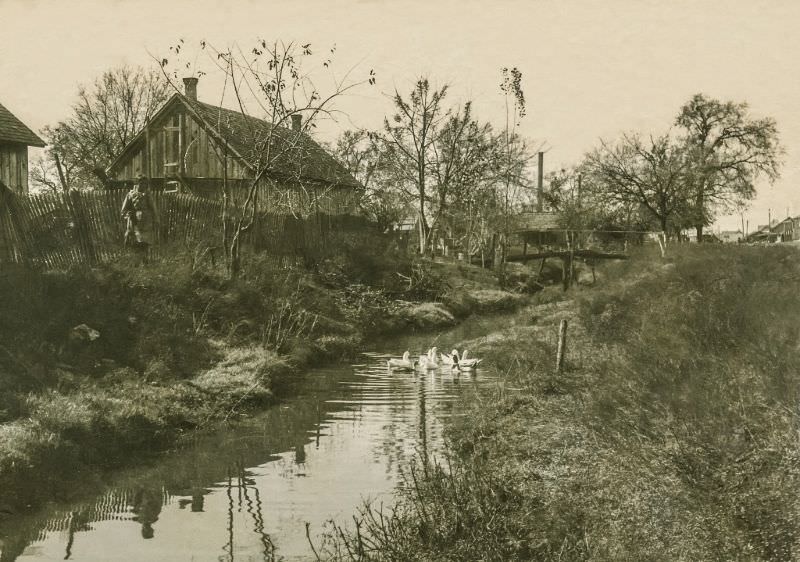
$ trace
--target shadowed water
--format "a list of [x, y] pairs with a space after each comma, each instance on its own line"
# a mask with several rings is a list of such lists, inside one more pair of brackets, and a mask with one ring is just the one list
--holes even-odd
[[[315, 370], [309, 373], [300, 392], [293, 399], [224, 430], [200, 437], [181, 450], [116, 473], [78, 501], [55, 503], [34, 513], [7, 516], [0, 521], [0, 561], [11, 560], [308, 560], [312, 555], [306, 536], [306, 522], [313, 537], [318, 537], [326, 520], [347, 521], [366, 499], [390, 503], [401, 469], [415, 455], [436, 455], [442, 451], [444, 418], [458, 414], [458, 396], [494, 385], [497, 379], [490, 369], [460, 375], [449, 370], [420, 374], [387, 371], [385, 354], [364, 353], [357, 364]], [[485, 333], [492, 320], [477, 320], [439, 339], [443, 341]], [[425, 347], [421, 338], [408, 338], [385, 346], [402, 344], [415, 352]]]

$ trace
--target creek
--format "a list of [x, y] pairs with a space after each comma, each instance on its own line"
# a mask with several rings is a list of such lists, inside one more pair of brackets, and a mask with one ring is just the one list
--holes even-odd
[[440, 334], [410, 335], [373, 343], [355, 364], [342, 364], [311, 370], [287, 400], [236, 423], [199, 435], [172, 452], [143, 458], [131, 458], [130, 466], [92, 477], [79, 492], [61, 489], [64, 484], [40, 483], [52, 487], [52, 501], [43, 507], [18, 514], [0, 513], [0, 561], [73, 560], [181, 561], [186, 560], [313, 560], [305, 525], [316, 543], [328, 520], [346, 524], [367, 500], [390, 505], [402, 471], [416, 455], [438, 456], [444, 451], [443, 429], [449, 417], [462, 415], [458, 399], [466, 393], [485, 391], [500, 383], [500, 376], [487, 367], [470, 374], [442, 370], [426, 373], [388, 372], [385, 359], [410, 349], [413, 357], [434, 344], [448, 352], [454, 343], [483, 335], [502, 327], [507, 317], [474, 317]]

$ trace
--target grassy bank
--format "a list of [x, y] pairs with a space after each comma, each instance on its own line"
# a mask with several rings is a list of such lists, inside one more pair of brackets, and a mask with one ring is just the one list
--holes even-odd
[[182, 435], [226, 421], [273, 402], [291, 389], [308, 367], [353, 356], [367, 337], [408, 329], [423, 330], [449, 325], [472, 313], [514, 309], [524, 297], [500, 290], [492, 273], [474, 267], [414, 260], [405, 256], [357, 248], [309, 268], [278, 268], [268, 261], [251, 260], [240, 279], [230, 281], [217, 269], [177, 260], [140, 267], [123, 261], [97, 268], [45, 273], [21, 269], [4, 270], [0, 278], [0, 491], [0, 505], [35, 502], [36, 487], [24, 485], [33, 475], [51, 471], [61, 476], [85, 474], [87, 467], [110, 467], [149, 452], [172, 447]]
[[[577, 292], [572, 300], [522, 310], [506, 330], [468, 345], [508, 377], [493, 396], [476, 397], [462, 423], [450, 429], [451, 457], [443, 465], [420, 465], [410, 468], [396, 512], [364, 511], [356, 528], [334, 529], [320, 552], [321, 558], [375, 560], [793, 560], [797, 558], [800, 505], [796, 492], [800, 473], [798, 442], [799, 325], [800, 255], [792, 248], [686, 247], [675, 248], [667, 261], [648, 253], [605, 269], [598, 289]], [[561, 318], [570, 318], [570, 350], [564, 374], [553, 374], [555, 330]]]

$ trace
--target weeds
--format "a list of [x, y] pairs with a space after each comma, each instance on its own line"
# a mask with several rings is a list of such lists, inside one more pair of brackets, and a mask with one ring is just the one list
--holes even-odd
[[312, 333], [318, 320], [318, 315], [312, 314], [305, 310], [296, 308], [291, 301], [285, 301], [277, 311], [270, 314], [269, 320], [262, 332], [261, 340], [263, 345], [280, 353], [286, 352], [288, 342], [294, 339], [299, 339]]
[[[800, 256], [793, 248], [673, 247], [669, 262], [642, 252], [626, 263], [611, 265], [600, 273], [607, 281], [574, 302], [546, 304], [522, 313], [528, 322], [469, 345], [497, 368], [518, 391], [470, 399], [468, 415], [450, 428], [451, 467], [417, 465], [399, 492], [397, 507], [387, 513], [378, 506], [366, 506], [350, 527], [330, 526], [319, 558], [337, 560], [796, 560], [800, 551], [800, 502], [795, 491], [800, 483], [800, 449], [797, 442], [800, 378], [799, 328]], [[563, 376], [553, 375], [554, 342], [547, 336], [564, 314], [573, 316], [570, 334], [572, 350]], [[540, 303], [552, 300], [543, 292]]]

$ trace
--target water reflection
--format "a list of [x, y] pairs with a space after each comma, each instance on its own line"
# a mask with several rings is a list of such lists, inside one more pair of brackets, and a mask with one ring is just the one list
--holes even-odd
[[349, 517], [366, 497], [387, 502], [398, 481], [399, 469], [417, 453], [425, 458], [442, 452], [442, 419], [455, 414], [456, 398], [465, 390], [495, 384], [490, 371], [468, 376], [444, 372], [426, 374], [388, 373], [384, 355], [366, 354], [362, 365], [316, 370], [309, 377], [303, 392], [296, 398], [232, 428], [199, 438], [193, 445], [160, 459], [155, 466], [134, 468], [126, 473], [117, 473], [95, 497], [67, 504], [57, 504], [36, 513], [12, 516], [0, 523], [0, 561], [66, 559], [95, 560], [305, 560], [311, 555], [306, 538], [306, 522], [316, 534], [327, 519]]

